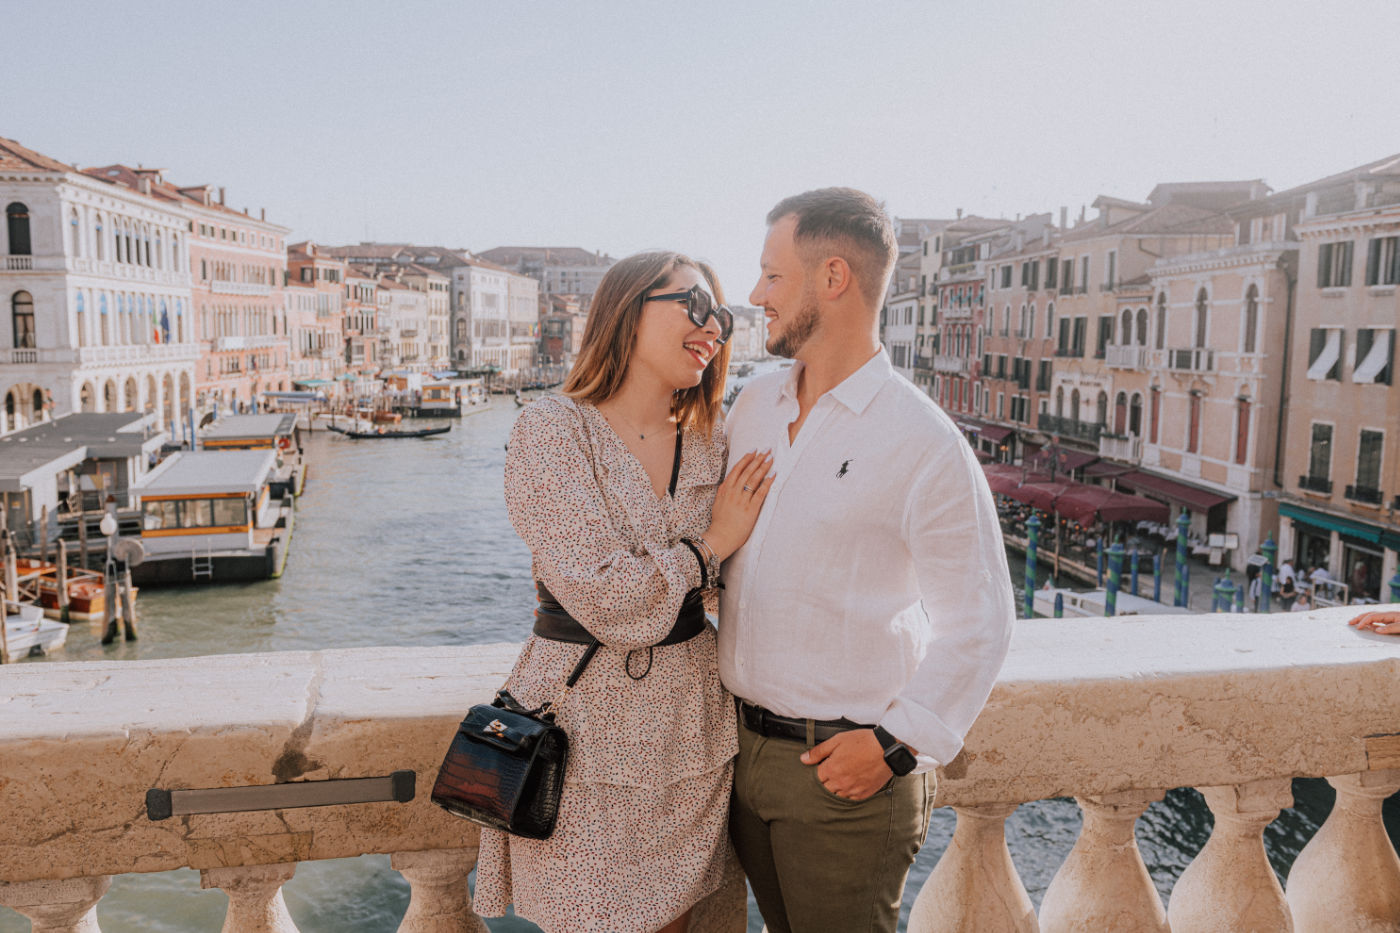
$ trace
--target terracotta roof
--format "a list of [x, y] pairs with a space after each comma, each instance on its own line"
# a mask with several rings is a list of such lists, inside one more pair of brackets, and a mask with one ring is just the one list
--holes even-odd
[[29, 149], [15, 141], [4, 137], [0, 137], [0, 171], [22, 172], [27, 171], [76, 172], [77, 168]]
[[1110, 235], [1172, 235], [1202, 233], [1231, 234], [1235, 229], [1234, 221], [1222, 213], [1178, 203], [1169, 203], [1111, 225], [1103, 225], [1096, 221], [1090, 221], [1063, 233], [1062, 241], [1075, 242]]
[[[240, 221], [266, 224], [284, 230], [288, 228], [234, 209], [213, 199], [206, 204], [202, 195], [205, 190], [214, 190], [212, 185], [179, 186], [164, 180], [162, 169], [133, 168], [119, 162], [111, 165], [86, 168], [81, 173], [99, 180], [124, 187], [151, 197], [182, 205], [225, 214]], [[142, 190], [142, 180], [149, 180], [149, 193]]]
[[538, 247], [502, 246], [477, 253], [476, 257], [506, 266], [517, 266], [522, 260], [541, 261], [554, 265], [577, 266], [610, 266], [617, 260], [606, 254], [599, 254], [577, 247]]

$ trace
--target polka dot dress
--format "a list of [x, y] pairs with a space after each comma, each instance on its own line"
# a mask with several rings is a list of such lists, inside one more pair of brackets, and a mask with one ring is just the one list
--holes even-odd
[[[557, 719], [571, 740], [558, 826], [550, 840], [529, 840], [483, 829], [474, 902], [479, 915], [500, 916], [508, 904], [549, 933], [651, 933], [692, 907], [691, 933], [744, 930], [742, 877], [727, 836], [727, 812], [736, 742], [732, 700], [718, 680], [714, 628], [682, 644], [648, 649], [669, 634], [685, 594], [701, 582], [696, 559], [679, 538], [702, 535], [727, 455], [720, 425], [707, 435], [685, 431], [676, 494], [659, 500], [644, 469], [594, 406], [550, 396], [524, 408], [511, 434], [505, 472], [505, 495], [511, 522], [532, 553], [534, 575], [603, 644], [577, 684], [568, 691]], [[585, 646], [530, 637], [505, 685], [517, 699], [532, 707], [557, 696]]]

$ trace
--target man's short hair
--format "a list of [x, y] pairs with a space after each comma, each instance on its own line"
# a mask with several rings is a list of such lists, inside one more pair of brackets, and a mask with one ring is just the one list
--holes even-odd
[[898, 247], [892, 223], [882, 204], [866, 193], [852, 188], [834, 187], [813, 190], [786, 198], [777, 204], [767, 216], [769, 226], [790, 215], [796, 218], [794, 240], [798, 251], [804, 262], [810, 264], [832, 256], [838, 256], [846, 261], [864, 298], [877, 306], [882, 300], [889, 276], [896, 260]]

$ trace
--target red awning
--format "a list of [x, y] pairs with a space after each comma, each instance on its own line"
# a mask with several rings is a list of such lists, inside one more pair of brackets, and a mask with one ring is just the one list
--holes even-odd
[[968, 418], [957, 421], [958, 426], [964, 430], [976, 433], [980, 439], [998, 442], [1005, 439], [1013, 433], [1012, 428], [989, 424]]
[[994, 493], [1005, 495], [1009, 494], [1009, 490], [1015, 489], [1021, 482], [1023, 469], [1008, 464], [998, 463], [983, 464], [983, 470], [989, 486]]
[[1083, 485], [1070, 480], [1063, 481], [1027, 483], [1007, 492], [1007, 496], [1047, 513], [1058, 509], [1058, 503], [1077, 486]]
[[1075, 484], [1076, 487], [1058, 498], [1054, 506], [1061, 516], [1082, 525], [1089, 525], [1098, 520], [1106, 522], [1125, 521], [1135, 521], [1166, 522], [1169, 518], [1169, 507], [1153, 499], [1112, 491], [1106, 487]]
[[1235, 500], [1236, 496], [1224, 494], [1145, 471], [1137, 471], [1116, 478], [1119, 487], [1183, 506], [1193, 511], [1205, 512], [1218, 505]]
[[1048, 447], [1039, 452], [1031, 460], [1033, 468], [1042, 472], [1050, 470], [1052, 460], [1056, 473], [1067, 473], [1085, 466], [1099, 459], [1096, 453], [1079, 451], [1057, 445]]
[[1084, 475], [1099, 477], [1119, 477], [1136, 470], [1132, 466], [1105, 460], [1100, 460], [1084, 467]]

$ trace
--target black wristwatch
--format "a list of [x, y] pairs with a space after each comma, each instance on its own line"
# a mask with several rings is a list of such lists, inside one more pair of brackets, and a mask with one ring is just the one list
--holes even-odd
[[873, 731], [884, 750], [884, 760], [895, 776], [903, 776], [912, 772], [917, 763], [914, 754], [902, 743], [882, 727], [876, 726]]

